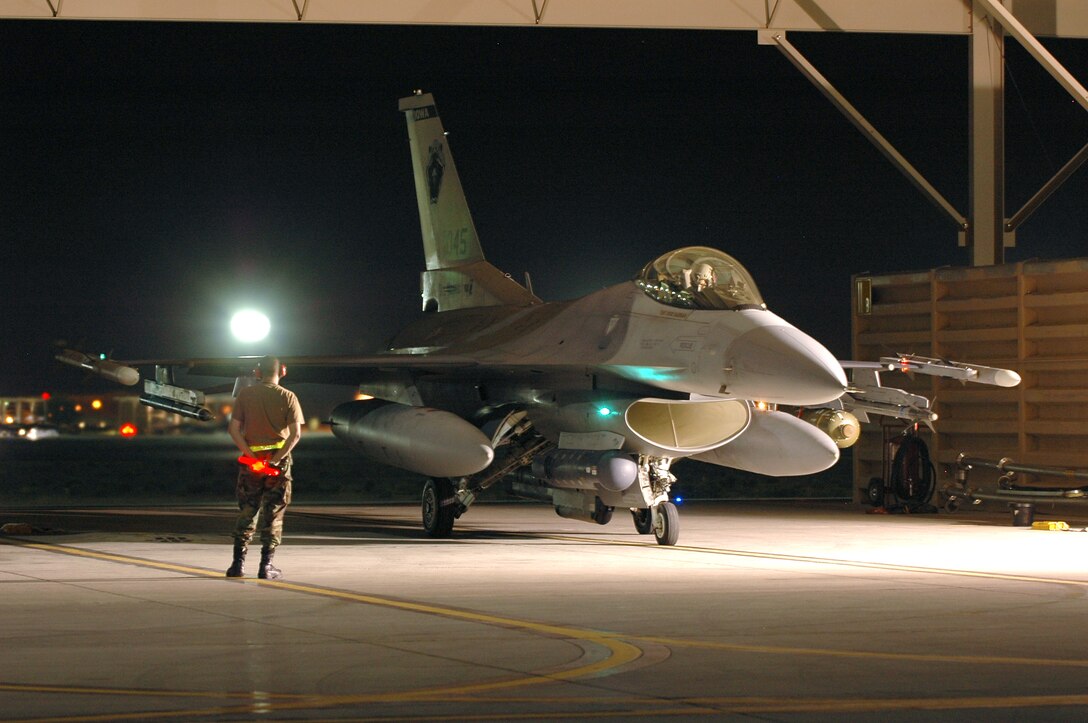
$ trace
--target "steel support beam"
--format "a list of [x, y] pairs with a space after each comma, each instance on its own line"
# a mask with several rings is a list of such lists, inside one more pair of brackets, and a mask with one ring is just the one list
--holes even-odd
[[1013, 37], [1041, 64], [1074, 99], [1083, 109], [1088, 110], [1088, 92], [1080, 82], [1068, 72], [1040, 42], [1025, 27], [1010, 11], [999, 2], [992, 0], [974, 0], [980, 6]]
[[973, 29], [969, 39], [970, 73], [970, 222], [966, 242], [970, 247], [972, 266], [1003, 264], [1005, 243], [1004, 220], [1004, 38], [999, 25], [988, 17], [978, 0], [973, 0], [975, 13]]
[[[969, 13], [962, 0], [670, 0], [473, 0], [310, 0], [303, 9], [303, 0], [0, 0], [0, 17], [36, 18], [345, 23], [437, 24], [571, 27], [677, 28], [751, 30], [769, 26], [768, 17], [774, 16], [774, 27], [791, 30], [850, 32], [893, 32], [963, 34], [969, 32]], [[1057, 32], [1088, 35], [1088, 22], [1076, 17], [1070, 22], [1050, 22], [1053, 13], [1044, 12], [1039, 16]], [[1048, 3], [1082, 0], [1042, 0]]]
[[1035, 210], [1075, 172], [1088, 158], [1088, 144], [1086, 144], [1033, 196], [1026, 202], [1022, 208], [1009, 218], [1005, 225], [1006, 232], [1013, 232], [1028, 218], [1033, 214]]
[[[0, 18], [167, 20], [244, 22], [441, 24], [573, 27], [681, 28], [732, 30], [771, 28], [793, 31], [927, 33], [963, 35], [971, 33], [971, 3], [964, 0], [667, 0], [462, 0], [119, 0], [0, 0]], [[1083, 0], [1015, 0], [1015, 10], [1020, 22], [1035, 36], [1088, 38], [1088, 4]]]
[[[1088, 111], [1088, 91], [1037, 41], [1038, 36], [1088, 38], [1088, 2], [1084, 0], [799, 0], [670, 0], [666, 2], [619, 0], [473, 0], [469, 2], [438, 2], [427, 0], [154, 0], [0, 0], [0, 18], [167, 20], [254, 22], [404, 24], [753, 30], [784, 35], [788, 31], [922, 33], [969, 36], [970, 51], [970, 201], [968, 230], [960, 232], [961, 244], [970, 244], [973, 265], [1002, 263], [1004, 246], [1012, 244], [1015, 230], [1088, 158], [1088, 146], [1082, 149], [1015, 214], [1005, 221], [1003, 31], [1017, 40]], [[807, 63], [788, 43], [777, 44], [781, 51], [922, 191], [963, 229], [967, 222], [876, 130], [819, 75], [805, 70]]]
[[968, 229], [967, 219], [952, 206], [924, 177], [808, 60], [787, 40], [785, 31], [761, 30], [758, 35], [759, 44], [775, 45], [806, 78], [886, 157], [920, 190], [939, 208], [949, 216], [961, 231]]
[[[979, 6], [983, 7], [990, 16], [1001, 25], [1007, 33], [1018, 41], [1029, 53], [1073, 98], [1083, 109], [1088, 110], [1088, 92], [1080, 82], [1072, 75], [1006, 7], [993, 0], [977, 0]], [[1088, 159], [1088, 144], [1079, 151], [1018, 211], [1004, 224], [1004, 231], [1013, 232], [1067, 179]]]

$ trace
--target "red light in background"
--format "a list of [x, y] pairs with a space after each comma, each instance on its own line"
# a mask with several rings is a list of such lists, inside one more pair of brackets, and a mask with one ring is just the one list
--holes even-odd
[[48, 392], [43, 392], [41, 395], [41, 399], [45, 401], [47, 401], [51, 399], [51, 394]]
[[120, 427], [119, 432], [122, 437], [126, 438], [130, 438], [136, 436], [138, 432], [137, 428], [134, 424], [130, 423], [125, 423]]

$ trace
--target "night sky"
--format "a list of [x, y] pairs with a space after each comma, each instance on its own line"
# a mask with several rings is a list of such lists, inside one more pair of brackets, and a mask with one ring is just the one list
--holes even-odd
[[[952, 224], [773, 48], [757, 46], [755, 32], [631, 31], [430, 27], [0, 21], [0, 267], [2, 274], [0, 393], [33, 393], [81, 383], [79, 372], [50, 362], [55, 341], [124, 357], [371, 353], [418, 312], [422, 254], [405, 125], [396, 101], [416, 88], [434, 93], [488, 259], [517, 278], [530, 271], [537, 294], [548, 300], [572, 298], [630, 278], [646, 263], [671, 248], [695, 244], [719, 247], [749, 267], [771, 309], [821, 340], [840, 358], [849, 356], [850, 274], [968, 264]], [[792, 41], [961, 212], [967, 213], [967, 40], [960, 37], [790, 34]], [[1088, 116], [1010, 39], [1007, 93], [1008, 203], [1010, 215], [1088, 140]], [[1088, 170], [1083, 169], [1022, 227], [1009, 260], [1086, 256]], [[229, 313], [244, 306], [260, 307], [273, 319], [273, 335], [255, 347], [230, 340]], [[1088, 81], [1088, 41], [1046, 41], [1077, 78]]]

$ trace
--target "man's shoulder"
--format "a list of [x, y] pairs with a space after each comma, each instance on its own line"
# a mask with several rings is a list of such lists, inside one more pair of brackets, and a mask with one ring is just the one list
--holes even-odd
[[275, 390], [280, 394], [288, 398], [296, 398], [297, 395], [292, 391], [280, 385], [270, 385], [271, 388]]
[[251, 398], [257, 396], [259, 396], [266, 392], [262, 391], [268, 386], [262, 383], [258, 383], [241, 388], [237, 395], [237, 399]]
[[272, 384], [268, 382], [262, 382], [242, 388], [238, 393], [237, 399], [257, 398], [266, 397], [284, 396], [289, 395], [293, 396], [292, 392], [278, 385]]
[[287, 403], [293, 405], [298, 405], [298, 400], [297, 395], [291, 390], [277, 384], [266, 383], [262, 385], [270, 395], [276, 395]]

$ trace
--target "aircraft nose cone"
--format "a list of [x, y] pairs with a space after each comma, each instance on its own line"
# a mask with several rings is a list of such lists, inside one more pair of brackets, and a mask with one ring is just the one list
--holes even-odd
[[797, 329], [789, 326], [764, 326], [746, 332], [733, 341], [726, 354], [725, 392], [745, 398], [799, 406], [823, 403], [839, 398], [847, 385], [846, 376], [840, 364], [821, 344]]

